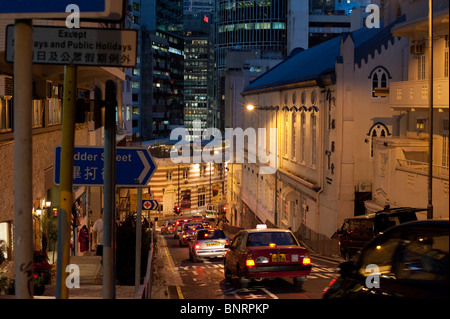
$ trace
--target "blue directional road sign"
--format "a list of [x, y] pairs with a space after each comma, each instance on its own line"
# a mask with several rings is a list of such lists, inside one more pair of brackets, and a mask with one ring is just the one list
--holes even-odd
[[22, 18], [29, 19], [34, 18], [65, 19], [72, 11], [70, 5], [76, 5], [80, 13], [80, 18], [82, 19], [86, 18], [93, 19], [120, 20], [123, 13], [123, 0], [38, 0], [9, 0], [7, 1], [2, 1], [0, 8], [0, 14], [10, 15], [17, 19], [18, 18]]
[[142, 209], [145, 210], [157, 210], [159, 208], [159, 204], [157, 200], [143, 200], [142, 203]]
[[[145, 187], [156, 170], [156, 165], [153, 160], [148, 149], [144, 148], [116, 148], [116, 186], [141, 187]], [[93, 147], [75, 147], [74, 151], [73, 180], [73, 185], [100, 186], [104, 184], [103, 172], [104, 166], [104, 149]], [[61, 146], [57, 146], [55, 151], [54, 180], [55, 184], [60, 185]]]

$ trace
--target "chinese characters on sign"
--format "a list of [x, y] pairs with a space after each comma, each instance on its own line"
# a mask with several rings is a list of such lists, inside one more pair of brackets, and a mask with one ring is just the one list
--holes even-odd
[[[115, 157], [116, 161], [116, 186], [145, 187], [156, 169], [156, 166], [148, 150], [144, 148], [117, 148]], [[75, 147], [74, 152], [73, 181], [73, 185], [82, 185], [99, 186], [104, 184], [104, 148], [90, 147], [85, 147]], [[57, 186], [60, 182], [61, 154], [61, 147], [57, 147], [55, 151], [54, 181]]]
[[[136, 65], [137, 30], [80, 29], [70, 29], [64, 28], [35, 26], [33, 29], [33, 63], [40, 64], [66, 64], [121, 67], [132, 67]], [[6, 62], [14, 62], [14, 26], [10, 25], [7, 28]]]

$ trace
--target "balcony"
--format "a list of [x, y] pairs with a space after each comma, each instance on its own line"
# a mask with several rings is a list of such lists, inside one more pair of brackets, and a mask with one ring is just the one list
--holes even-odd
[[[416, 160], [401, 159], [397, 159], [396, 169], [407, 171], [423, 175], [427, 175], [428, 173], [429, 164], [425, 162], [415, 161]], [[442, 166], [433, 164], [432, 167], [433, 177], [439, 177], [449, 179], [449, 167]]]
[[[412, 80], [414, 81], [390, 82], [390, 105], [392, 109], [403, 110], [407, 109], [410, 110], [427, 109], [429, 106], [429, 80]], [[449, 109], [449, 82], [448, 77], [444, 79], [435, 79], [433, 82], [433, 104], [435, 109]]]

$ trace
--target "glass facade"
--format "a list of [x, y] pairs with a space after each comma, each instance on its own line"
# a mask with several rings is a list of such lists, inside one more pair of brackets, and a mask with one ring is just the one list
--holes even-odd
[[216, 33], [217, 31], [216, 56], [217, 66], [219, 70], [225, 68], [225, 58], [228, 51], [238, 48], [244, 50], [260, 50], [262, 58], [282, 58], [286, 56], [286, 31], [288, 4], [288, 0], [245, 0], [239, 1], [219, 0], [217, 3], [217, 18]]

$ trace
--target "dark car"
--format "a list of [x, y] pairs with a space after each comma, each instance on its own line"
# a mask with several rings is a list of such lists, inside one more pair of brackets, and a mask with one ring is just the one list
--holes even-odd
[[399, 298], [420, 298], [424, 299], [449, 298], [449, 220], [425, 220], [405, 223], [391, 228], [368, 243], [364, 248], [357, 259], [345, 262], [340, 265], [340, 275], [334, 279], [324, 291], [323, 299], [338, 298], [364, 299]]
[[225, 256], [224, 263], [224, 272], [226, 280], [231, 280], [233, 276], [237, 276], [241, 288], [246, 288], [250, 280], [267, 278], [288, 277], [292, 277], [294, 281], [294, 285], [300, 289], [309, 274], [311, 270], [311, 260], [307, 249], [301, 246], [291, 231], [280, 229], [258, 229], [242, 230], [236, 235]]
[[174, 238], [177, 239], [178, 239], [182, 231], [182, 228], [184, 224], [190, 222], [190, 220], [186, 218], [182, 219], [179, 219], [176, 221], [174, 234]]
[[388, 208], [377, 212], [345, 219], [341, 227], [337, 232], [338, 234], [340, 253], [343, 258], [349, 261], [353, 255], [359, 251], [372, 239], [382, 233], [387, 229], [393, 226], [412, 221], [418, 220], [415, 212], [427, 210], [424, 208], [398, 207], [400, 208]]
[[204, 227], [202, 223], [184, 223], [182, 227], [182, 230], [180, 235], [179, 236], [179, 246], [181, 247], [189, 244], [190, 240], [191, 241], [195, 234], [197, 230], [204, 229]]
[[161, 225], [161, 233], [164, 234], [173, 234], [175, 232], [176, 222], [172, 221], [166, 221], [162, 227]]

